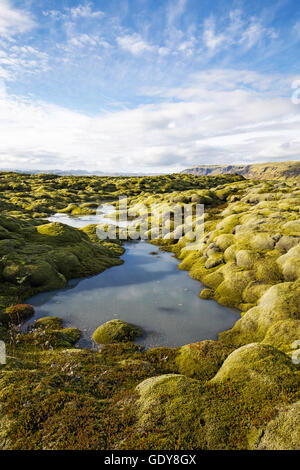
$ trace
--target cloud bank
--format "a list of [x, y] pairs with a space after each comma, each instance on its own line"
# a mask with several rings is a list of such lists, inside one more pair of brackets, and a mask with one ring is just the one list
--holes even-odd
[[[236, 163], [248, 163], [281, 159], [298, 160], [300, 153], [300, 107], [292, 103], [289, 97], [274, 96], [273, 78], [248, 71], [211, 70], [195, 75], [186, 88], [148, 90], [149, 95], [161, 96], [162, 101], [156, 104], [140, 105], [133, 109], [113, 112], [92, 116], [42, 102], [34, 104], [28, 101], [10, 97], [3, 88], [0, 98], [0, 126], [1, 130], [0, 151], [0, 166], [49, 169], [63, 167], [67, 169], [81, 168], [90, 171], [179, 171], [193, 164]], [[288, 80], [282, 78], [282, 86]]]

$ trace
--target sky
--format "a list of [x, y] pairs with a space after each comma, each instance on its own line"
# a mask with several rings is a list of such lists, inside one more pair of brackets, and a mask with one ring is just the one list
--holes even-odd
[[62, 0], [0, 0], [0, 169], [51, 170], [55, 169], [112, 172], [155, 173], [178, 172], [193, 165], [214, 164], [247, 164], [272, 161], [300, 159], [300, 0], [141, 0]]

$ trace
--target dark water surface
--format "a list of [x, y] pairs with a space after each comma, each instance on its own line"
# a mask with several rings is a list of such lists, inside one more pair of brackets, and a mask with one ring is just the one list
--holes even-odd
[[[198, 296], [204, 285], [189, 277], [188, 272], [177, 269], [178, 261], [171, 253], [162, 252], [146, 241], [125, 243], [126, 252], [122, 257], [124, 265], [113, 267], [93, 277], [70, 281], [66, 288], [37, 295], [27, 300], [37, 309], [33, 319], [49, 315], [61, 317], [67, 324], [78, 327], [82, 332], [81, 346], [91, 347], [91, 334], [101, 324], [114, 318], [119, 318], [143, 327], [145, 334], [138, 342], [148, 347], [159, 346], [178, 346], [205, 339], [216, 339], [219, 332], [231, 328], [240, 316], [238, 312], [220, 305], [212, 300], [203, 300]], [[95, 222], [95, 216], [87, 216], [75, 218], [64, 215], [51, 217], [51, 221], [58, 221], [75, 226], [82, 226]]]

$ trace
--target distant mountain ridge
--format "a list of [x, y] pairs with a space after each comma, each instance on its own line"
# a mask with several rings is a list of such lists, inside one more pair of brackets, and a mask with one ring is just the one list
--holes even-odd
[[298, 178], [300, 175], [300, 161], [291, 161], [289, 162], [272, 162], [255, 164], [245, 165], [201, 165], [192, 167], [182, 171], [182, 173], [202, 176], [211, 175], [234, 173], [240, 174], [247, 178], [252, 179], [273, 180], [271, 179]]

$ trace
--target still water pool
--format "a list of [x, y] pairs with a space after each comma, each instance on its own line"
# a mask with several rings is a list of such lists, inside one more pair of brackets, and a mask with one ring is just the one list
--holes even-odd
[[[219, 332], [231, 328], [240, 316], [238, 312], [220, 305], [212, 300], [203, 300], [198, 296], [204, 285], [189, 277], [188, 272], [177, 269], [178, 260], [170, 253], [160, 251], [152, 245], [144, 241], [125, 243], [124, 265], [113, 267], [95, 276], [70, 281], [66, 288], [37, 295], [27, 300], [35, 307], [36, 313], [33, 319], [49, 315], [61, 317], [67, 326], [76, 326], [83, 332], [79, 345], [83, 347], [91, 347], [91, 334], [99, 325], [115, 317], [138, 325], [146, 332], [138, 342], [146, 347], [165, 346], [181, 346], [185, 344], [206, 339], [216, 339]], [[95, 222], [95, 216], [73, 217], [59, 214], [49, 219], [78, 227]]]

